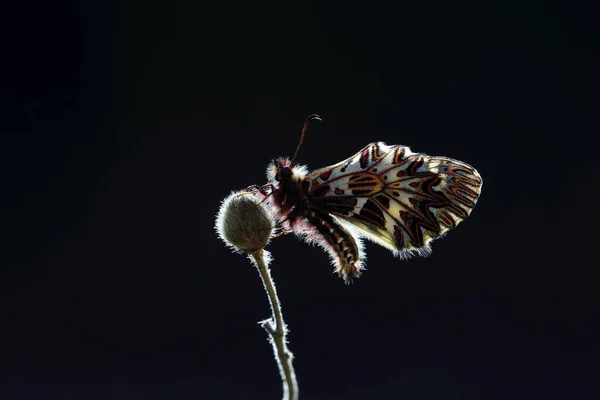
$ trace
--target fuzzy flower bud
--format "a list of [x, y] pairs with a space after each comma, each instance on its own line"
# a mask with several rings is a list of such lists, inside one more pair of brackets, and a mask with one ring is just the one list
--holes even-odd
[[258, 197], [250, 193], [238, 192], [233, 192], [223, 200], [216, 219], [215, 228], [220, 238], [230, 247], [236, 251], [245, 252], [255, 251], [264, 248], [268, 243], [273, 232], [274, 222], [274, 217], [272, 213]]

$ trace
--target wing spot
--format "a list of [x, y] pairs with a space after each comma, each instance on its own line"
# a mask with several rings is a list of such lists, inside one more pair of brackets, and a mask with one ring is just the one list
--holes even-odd
[[320, 179], [324, 181], [328, 180], [332, 173], [332, 170], [330, 170], [323, 173], [319, 176]]

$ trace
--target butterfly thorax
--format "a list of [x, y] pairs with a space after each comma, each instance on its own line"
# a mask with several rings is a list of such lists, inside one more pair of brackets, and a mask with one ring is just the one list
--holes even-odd
[[292, 165], [289, 159], [275, 159], [269, 166], [267, 172], [269, 183], [272, 187], [271, 196], [271, 202], [276, 208], [281, 217], [287, 218], [291, 223], [295, 219], [303, 215], [306, 210], [308, 201], [306, 194], [302, 186], [303, 179], [307, 173], [305, 167], [297, 165]]

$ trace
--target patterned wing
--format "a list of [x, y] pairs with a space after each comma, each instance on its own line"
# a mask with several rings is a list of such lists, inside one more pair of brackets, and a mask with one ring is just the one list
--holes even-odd
[[421, 255], [428, 255], [430, 251], [429, 242], [440, 237], [468, 217], [475, 205], [481, 192], [482, 180], [478, 172], [468, 164], [450, 158], [430, 156], [413, 152], [407, 147], [398, 145], [389, 146], [382, 142], [370, 144], [350, 158], [335, 165], [315, 171], [305, 177], [303, 188], [310, 200], [311, 208], [334, 215], [344, 225], [359, 227], [359, 234], [391, 250], [395, 255], [405, 258], [416, 252]]

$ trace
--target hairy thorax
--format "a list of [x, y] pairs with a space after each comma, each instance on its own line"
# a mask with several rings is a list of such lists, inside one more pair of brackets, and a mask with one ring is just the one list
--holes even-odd
[[302, 179], [307, 174], [304, 166], [292, 166], [288, 159], [277, 159], [269, 166], [268, 171], [269, 182], [272, 186], [271, 201], [281, 218], [292, 223], [301, 217], [305, 215], [308, 207], [307, 191], [303, 184], [308, 183]]

